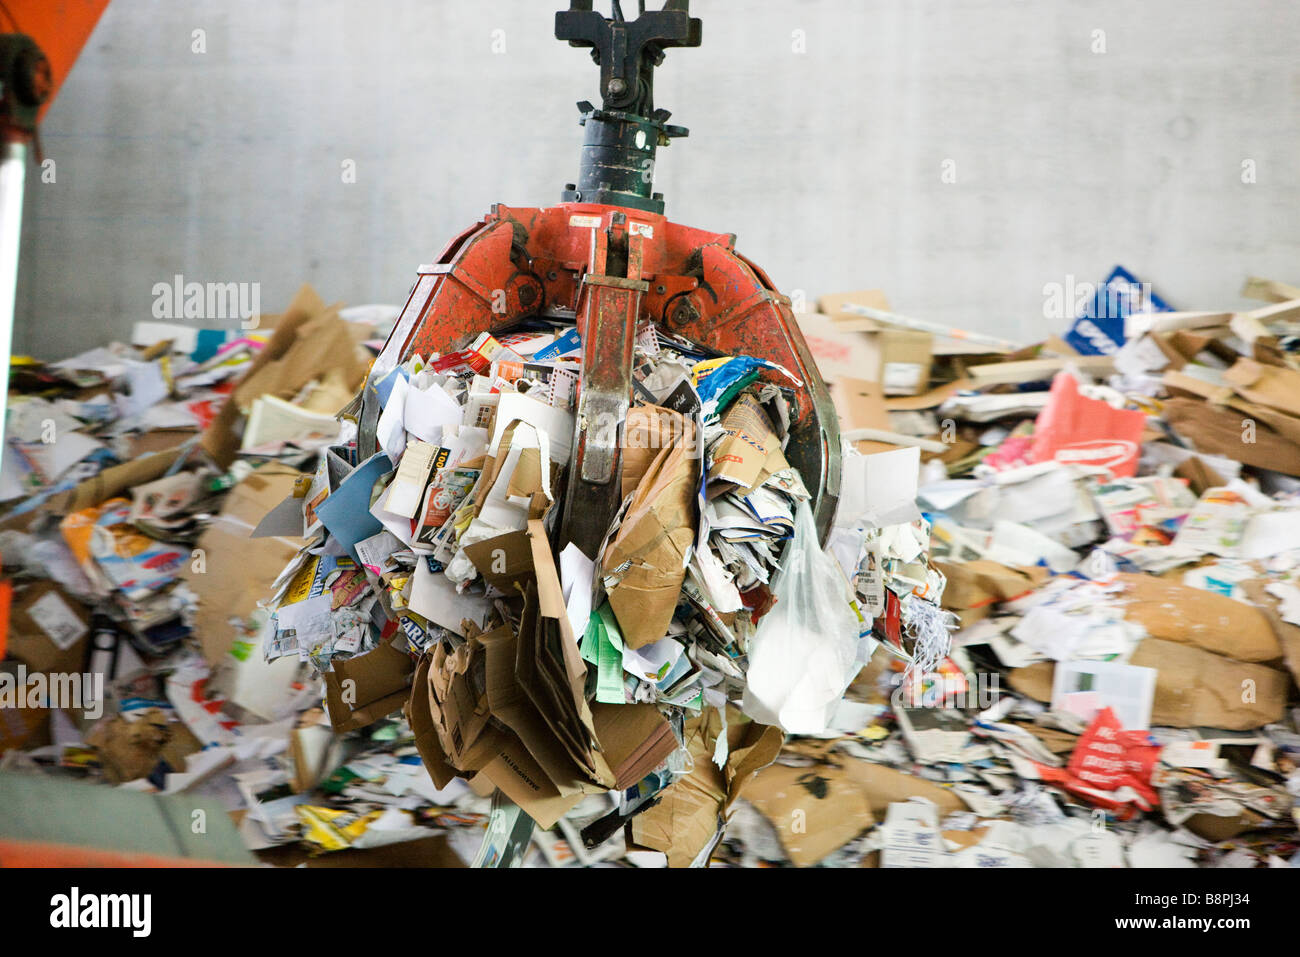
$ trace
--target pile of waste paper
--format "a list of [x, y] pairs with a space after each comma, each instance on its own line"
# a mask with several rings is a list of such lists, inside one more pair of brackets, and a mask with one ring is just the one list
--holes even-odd
[[622, 506], [597, 555], [554, 545], [575, 421], [582, 344], [573, 324], [556, 324], [495, 339], [486, 333], [455, 354], [410, 358], [367, 385], [379, 402], [378, 452], [358, 462], [354, 446], [325, 448], [314, 471], [258, 527], [253, 536], [299, 536], [308, 542], [276, 578], [262, 653], [269, 662], [288, 657], [308, 663], [323, 682], [331, 724], [339, 733], [361, 728], [403, 706], [423, 762], [439, 790], [464, 781], [480, 792], [496, 790], [540, 828], [549, 829], [590, 796], [606, 805], [582, 836], [587, 843], [625, 831], [633, 849], [664, 854], [670, 863], [703, 862], [715, 845], [726, 810], [745, 782], [780, 750], [784, 734], [825, 732], [850, 682], [875, 651], [874, 620], [894, 647], [923, 646], [934, 657], [948, 644], [947, 615], [933, 602], [943, 580], [927, 566], [928, 527], [914, 504], [916, 450], [850, 458], [845, 470], [858, 494], [845, 498], [834, 548], [853, 567], [868, 543], [885, 567], [862, 604], [832, 554], [822, 550], [803, 480], [782, 454], [791, 413], [783, 389], [758, 379], [765, 362], [744, 356], [706, 357], [690, 344], [648, 324], [637, 337], [634, 361], [638, 397], [623, 425]]
[[[1300, 709], [1300, 289], [1254, 279], [1245, 291], [1267, 305], [1238, 313], [1177, 313], [1118, 270], [1068, 330], [1030, 347], [900, 317], [876, 290], [827, 296], [798, 322], [834, 398], [845, 440], [838, 512], [821, 537], [802, 475], [786, 461], [793, 377], [753, 356], [716, 356], [648, 322], [635, 337], [633, 404], [622, 427], [621, 506], [595, 555], [560, 539], [583, 348], [573, 321], [534, 319], [507, 336], [481, 335], [457, 351], [373, 365], [397, 309], [329, 307], [306, 287], [283, 314], [236, 333], [141, 322], [135, 339], [55, 363], [14, 360], [0, 485], [0, 544], [10, 613], [0, 679], [0, 777], [29, 771], [152, 795], [205, 801], [256, 860], [277, 865], [341, 861], [463, 866], [1281, 866], [1300, 859]], [[378, 408], [375, 454], [358, 454], [362, 405]]]

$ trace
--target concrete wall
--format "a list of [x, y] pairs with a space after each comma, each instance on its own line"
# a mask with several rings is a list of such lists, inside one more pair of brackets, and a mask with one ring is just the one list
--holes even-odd
[[[672, 52], [659, 76], [656, 99], [693, 132], [662, 155], [657, 180], [677, 221], [738, 234], [740, 247], [789, 292], [883, 286], [900, 312], [1026, 339], [1040, 338], [1062, 324], [1043, 317], [1045, 283], [1096, 280], [1122, 262], [1182, 308], [1233, 307], [1244, 274], [1300, 280], [1300, 218], [1296, 214], [1300, 4], [1284, 0], [1229, 5], [1212, 0], [695, 0], [706, 29], [703, 49]], [[42, 135], [57, 181], [29, 180], [15, 349], [53, 358], [127, 334], [133, 321], [150, 316], [153, 285], [180, 272], [190, 281], [260, 281], [264, 308], [274, 312], [303, 280], [347, 303], [403, 301], [416, 267], [494, 203], [549, 205], [575, 173], [581, 133], [574, 102], [596, 95], [596, 70], [585, 55], [552, 39], [552, 16], [563, 0], [113, 0], [48, 118]], [[196, 29], [206, 30], [206, 53], [191, 52]], [[342, 163], [356, 163], [356, 183], [342, 182]], [[1256, 183], [1242, 182], [1246, 160], [1254, 161]]]

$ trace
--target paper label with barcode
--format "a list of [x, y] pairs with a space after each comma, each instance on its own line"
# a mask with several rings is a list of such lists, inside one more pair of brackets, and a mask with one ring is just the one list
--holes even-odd
[[32, 604], [27, 611], [28, 615], [60, 650], [67, 650], [89, 631], [88, 625], [81, 620], [57, 593], [49, 592]]

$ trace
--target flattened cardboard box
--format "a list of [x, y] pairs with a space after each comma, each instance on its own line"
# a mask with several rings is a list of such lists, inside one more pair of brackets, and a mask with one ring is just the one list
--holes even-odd
[[[557, 746], [549, 724], [530, 704], [514, 672], [518, 643], [509, 627], [505, 626], [471, 640], [457, 654], [465, 653], [463, 661], [483, 661], [483, 696], [475, 698], [476, 680], [468, 667], [456, 672], [460, 693], [438, 693], [436, 673], [439, 651], [425, 665], [431, 693], [425, 703], [432, 705], [421, 713], [417, 702], [412, 705], [412, 716], [428, 714], [437, 748], [419, 744], [433, 773], [454, 767], [464, 771], [479, 771], [541, 823], [566, 811], [587, 792], [596, 789], [577, 772], [572, 757]], [[603, 754], [614, 768], [611, 784], [618, 789], [629, 787], [664, 762], [677, 745], [669, 724], [653, 705], [596, 705], [593, 716]], [[510, 732], [496, 726], [498, 720], [509, 725]], [[526, 738], [541, 760], [523, 743]], [[454, 661], [447, 667], [454, 671], [459, 663]]]
[[[537, 594], [535, 628], [522, 623], [516, 665], [517, 677], [539, 710], [567, 745], [571, 754], [590, 779], [608, 788], [613, 782], [613, 774], [601, 755], [592, 714], [585, 695], [586, 668], [570, 625], [560, 582], [542, 520], [535, 518], [529, 520], [528, 529], [532, 546]], [[525, 614], [531, 604], [525, 599]]]
[[[844, 378], [868, 376], [880, 367], [879, 349], [876, 337], [854, 329], [845, 329], [823, 313], [796, 313], [795, 318], [819, 372], [829, 385]], [[864, 318], [863, 322], [875, 325], [872, 320]]]
[[[89, 615], [79, 601], [53, 582], [41, 581], [14, 588], [9, 613], [5, 668], [11, 674], [17, 693], [24, 694], [27, 688], [18, 683], [18, 665], [25, 667], [28, 681], [36, 674], [83, 674], [90, 641]], [[44, 745], [51, 709], [37, 707], [0, 708], [0, 753], [13, 748]], [[81, 712], [67, 708], [66, 712], [75, 719]]]
[[458, 774], [492, 783], [546, 829], [590, 793], [630, 786], [664, 762], [677, 745], [670, 725], [654, 705], [589, 705], [585, 697], [586, 671], [568, 621], [559, 578], [541, 517], [532, 517], [525, 532], [528, 553], [518, 555], [509, 584], [522, 590], [525, 603], [517, 634], [507, 625], [470, 638], [451, 655], [441, 646], [421, 660], [407, 708], [420, 752], [434, 781], [441, 786]]
[[487, 693], [491, 714], [513, 732], [504, 738], [501, 750], [480, 772], [544, 828], [550, 826], [584, 798], [584, 783], [570, 757], [525, 694], [515, 677], [517, 639], [507, 628], [481, 637], [487, 649]]
[[677, 746], [676, 738], [668, 721], [655, 705], [647, 703], [625, 704], [598, 704], [593, 705], [593, 718], [603, 756], [614, 774], [613, 790], [624, 790], [634, 785], [665, 762]]
[[7, 655], [24, 663], [30, 672], [80, 672], [85, 662], [90, 632], [90, 616], [79, 601], [52, 581], [39, 581], [15, 589], [10, 609]]
[[878, 378], [886, 395], [915, 395], [925, 392], [929, 386], [933, 359], [934, 337], [924, 332], [889, 328], [876, 333], [880, 358], [880, 366]]

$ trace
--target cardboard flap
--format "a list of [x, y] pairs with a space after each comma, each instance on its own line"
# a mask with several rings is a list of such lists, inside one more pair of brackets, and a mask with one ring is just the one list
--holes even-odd
[[393, 647], [390, 640], [381, 640], [380, 644], [370, 651], [350, 659], [333, 661], [333, 670], [325, 674], [327, 709], [335, 731], [354, 730], [379, 720], [394, 711], [402, 709], [409, 696], [407, 688], [416, 667], [409, 656]]
[[431, 661], [431, 655], [424, 655], [417, 664], [412, 687], [406, 708], [406, 714], [423, 764], [438, 789], [446, 788], [459, 772], [448, 761], [442, 748], [430, 706], [429, 672]]
[[524, 584], [534, 579], [534, 566], [531, 539], [527, 530], [518, 530], [464, 546], [465, 553], [486, 582], [506, 594], [522, 596]]
[[592, 709], [595, 726], [603, 754], [614, 776], [614, 789], [621, 790], [631, 787], [664, 762], [676, 748], [677, 743], [670, 724], [653, 704], [595, 704]]

